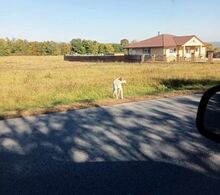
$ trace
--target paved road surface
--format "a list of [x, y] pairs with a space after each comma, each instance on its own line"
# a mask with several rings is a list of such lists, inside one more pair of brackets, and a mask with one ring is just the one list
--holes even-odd
[[37, 194], [41, 195], [46, 194], [131, 194], [220, 194], [220, 145], [208, 140], [200, 135], [195, 128], [195, 118], [200, 95], [193, 95], [173, 98], [124, 104], [111, 107], [104, 107], [32, 117], [0, 121], [0, 194], [17, 194], [22, 195]]

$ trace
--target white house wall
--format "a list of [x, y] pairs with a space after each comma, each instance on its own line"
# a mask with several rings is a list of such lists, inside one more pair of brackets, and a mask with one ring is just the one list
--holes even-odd
[[164, 52], [164, 49], [162, 48], [151, 48], [151, 55], [162, 56], [163, 56]]
[[204, 45], [200, 40], [195, 37], [193, 37], [182, 46], [204, 46]]
[[[206, 57], [206, 48], [202, 42], [198, 39], [196, 37], [192, 37], [188, 42], [186, 42], [183, 46], [179, 47], [179, 56], [183, 58], [187, 58], [189, 59], [191, 58], [191, 54], [194, 53], [196, 58], [200, 58], [205, 59]], [[155, 55], [155, 57], [160, 57], [164, 55], [166, 55], [167, 59], [167, 61], [175, 61], [177, 56], [177, 51], [178, 49], [174, 47], [170, 48], [164, 48], [160, 47], [162, 48], [151, 48], [151, 55]], [[143, 55], [144, 53], [144, 48], [132, 48], [134, 49], [129, 49], [129, 54], [132, 55]], [[176, 49], [176, 52], [169, 53], [171, 48], [172, 50]], [[189, 49], [189, 52], [187, 52], [187, 49]]]
[[141, 48], [142, 49], [135, 48], [133, 49], [129, 49], [129, 54], [132, 55], [142, 55], [143, 53], [143, 49]]
[[[163, 56], [164, 52], [163, 54], [164, 51], [163, 48], [150, 48], [151, 53], [149, 54], [159, 56]], [[143, 55], [144, 53], [144, 49], [140, 48], [141, 49], [137, 48], [133, 48], [135, 49], [129, 49], [129, 54], [132, 55]]]

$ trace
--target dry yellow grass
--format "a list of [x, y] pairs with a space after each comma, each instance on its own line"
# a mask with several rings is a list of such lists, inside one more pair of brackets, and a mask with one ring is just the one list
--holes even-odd
[[203, 89], [218, 83], [220, 79], [220, 64], [139, 64], [117, 63], [92, 63], [64, 62], [62, 56], [54, 57], [0, 57], [0, 81], [1, 85], [0, 90], [0, 116], [9, 111], [18, 111], [39, 108], [52, 108], [57, 105], [64, 104], [96, 102], [97, 100], [108, 99], [112, 97], [112, 83], [113, 79], [122, 76], [128, 81], [125, 87], [125, 96], [140, 96], [164, 92], [172, 90], [181, 90], [188, 89], [192, 90], [199, 89]]

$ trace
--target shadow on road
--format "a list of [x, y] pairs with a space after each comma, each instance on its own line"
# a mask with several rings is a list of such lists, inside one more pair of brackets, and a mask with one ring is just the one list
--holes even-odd
[[217, 192], [220, 182], [220, 161], [215, 161], [216, 155], [220, 153], [220, 147], [214, 143], [200, 136], [195, 128], [195, 116], [199, 98], [195, 96], [167, 99], [156, 101], [141, 102], [133, 104], [125, 104], [120, 106], [95, 108], [65, 113], [61, 113], [0, 121], [0, 194], [127, 194], [204, 194]]
[[214, 86], [220, 84], [219, 80], [209, 79], [186, 79], [174, 78], [176, 79], [170, 78], [172, 79], [164, 79], [160, 80], [160, 83], [164, 85], [169, 89], [173, 90], [188, 89], [199, 89], [206, 88], [212, 86]]

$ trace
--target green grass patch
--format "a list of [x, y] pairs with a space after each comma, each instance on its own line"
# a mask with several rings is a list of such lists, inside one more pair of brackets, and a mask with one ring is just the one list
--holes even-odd
[[125, 98], [129, 96], [143, 96], [162, 93], [171, 91], [192, 90], [203, 90], [220, 83], [220, 64], [142, 64], [120, 63], [91, 63], [69, 62], [63, 61], [63, 56], [53, 57], [26, 57], [21, 56], [17, 57], [0, 57], [0, 81], [1, 85], [0, 90], [0, 116], [9, 111], [18, 111], [39, 108], [52, 108], [61, 105], [66, 105], [76, 103], [94, 103], [98, 100], [108, 99], [112, 99], [112, 81], [121, 75], [128, 83], [124, 86], [124, 94]]

